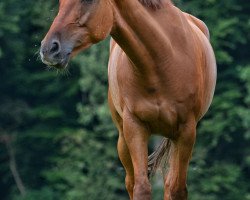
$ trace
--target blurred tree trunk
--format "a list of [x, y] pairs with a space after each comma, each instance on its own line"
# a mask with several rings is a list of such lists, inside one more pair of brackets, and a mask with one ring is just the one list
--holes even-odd
[[12, 145], [12, 143], [13, 137], [9, 135], [5, 134], [1, 136], [0, 137], [0, 141], [4, 143], [7, 149], [8, 154], [9, 158], [9, 164], [10, 170], [15, 181], [17, 187], [21, 195], [21, 196], [25, 196], [26, 191], [25, 188], [25, 187], [19, 173], [16, 162], [15, 153], [14, 149]]

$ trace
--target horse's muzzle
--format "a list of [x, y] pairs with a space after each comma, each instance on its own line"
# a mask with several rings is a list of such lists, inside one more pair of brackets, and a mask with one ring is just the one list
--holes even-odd
[[40, 51], [40, 56], [43, 63], [49, 66], [54, 67], [60, 69], [64, 69], [67, 65], [69, 61], [71, 52], [71, 50], [67, 50], [63, 49], [61, 44], [59, 40], [55, 39], [48, 41], [42, 41]]

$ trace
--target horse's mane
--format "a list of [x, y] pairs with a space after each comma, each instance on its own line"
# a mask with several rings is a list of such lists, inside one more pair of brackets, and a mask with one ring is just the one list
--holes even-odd
[[[161, 3], [165, 0], [139, 0], [140, 3], [145, 6], [148, 7], [155, 9], [157, 9], [161, 8], [163, 4]], [[168, 1], [171, 2], [171, 0]]]

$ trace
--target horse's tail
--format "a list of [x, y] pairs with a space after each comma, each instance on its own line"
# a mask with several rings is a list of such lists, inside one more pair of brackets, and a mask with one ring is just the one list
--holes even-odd
[[162, 139], [161, 143], [158, 147], [148, 158], [148, 176], [151, 177], [153, 176], [158, 168], [161, 167], [161, 172], [165, 174], [168, 164], [169, 157], [171, 145], [171, 141], [169, 139], [165, 138], [163, 139]]

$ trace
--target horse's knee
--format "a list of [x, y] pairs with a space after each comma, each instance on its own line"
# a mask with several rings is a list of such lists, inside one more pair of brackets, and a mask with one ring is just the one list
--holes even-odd
[[177, 185], [177, 184], [172, 182], [168, 179], [167, 181], [166, 179], [165, 186], [165, 193], [164, 200], [170, 200], [168, 199], [175, 200], [187, 200], [188, 195], [188, 191], [186, 185], [185, 186], [181, 185], [183, 186]]
[[140, 200], [150, 200], [151, 198], [151, 186], [149, 180], [147, 178], [143, 178], [145, 179], [136, 180], [134, 188], [134, 199], [137, 200], [137, 199]]
[[188, 194], [187, 188], [186, 187], [183, 189], [179, 189], [181, 188], [175, 189], [171, 189], [170, 187], [170, 195], [172, 200], [187, 200]]

